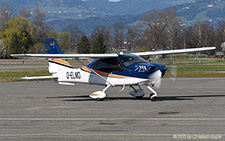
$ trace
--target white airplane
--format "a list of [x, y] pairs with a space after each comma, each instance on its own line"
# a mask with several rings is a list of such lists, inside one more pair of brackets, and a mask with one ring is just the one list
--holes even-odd
[[[145, 85], [150, 90], [150, 94], [149, 98], [151, 101], [155, 101], [157, 96], [157, 92], [152, 88], [154, 87], [158, 88], [161, 83], [161, 79], [164, 75], [167, 69], [164, 65], [158, 64], [148, 63], [142, 58], [139, 56], [146, 56], [163, 55], [196, 52], [214, 50], [216, 47], [210, 47], [194, 48], [186, 49], [168, 50], [149, 52], [143, 52], [124, 54], [123, 53], [117, 54], [63, 54], [56, 41], [52, 38], [47, 38], [49, 39], [45, 39], [46, 48], [48, 54], [11, 54], [12, 57], [21, 58], [31, 57], [44, 58], [52, 58], [48, 59], [49, 65], [48, 70], [53, 75], [49, 76], [29, 77], [22, 77], [22, 79], [55, 79], [59, 84], [64, 85], [75, 85], [76, 83], [80, 83], [100, 85], [104, 85], [105, 87], [103, 90], [97, 91], [89, 95], [92, 99], [103, 100], [106, 96], [105, 92], [108, 88], [118, 86], [122, 86], [122, 92], [126, 86], [130, 86], [134, 90], [129, 93], [136, 98], [143, 98], [145, 92], [141, 88], [142, 85]], [[85, 66], [77, 69], [73, 68], [65, 58], [71, 58], [75, 59]], [[87, 65], [85, 65], [78, 59], [82, 57], [85, 58], [90, 58], [97, 59]], [[138, 89], [134, 88], [136, 85]]]

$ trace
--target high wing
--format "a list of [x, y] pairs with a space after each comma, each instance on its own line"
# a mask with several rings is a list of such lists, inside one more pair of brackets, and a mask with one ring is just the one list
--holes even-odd
[[[11, 54], [12, 57], [19, 58], [33, 57], [38, 58], [92, 58], [97, 59], [113, 57], [118, 57], [118, 54]], [[130, 53], [140, 56], [148, 56], [161, 55], [178, 54], [194, 52], [207, 51], [216, 49], [216, 47], [204, 47], [200, 48], [192, 48], [186, 49], [168, 50], [157, 51], [149, 52], [144, 52]]]
[[31, 57], [40, 58], [95, 58], [93, 59], [102, 58], [117, 57], [118, 57], [118, 54], [11, 54], [12, 57], [21, 58]]
[[132, 53], [139, 56], [147, 56], [162, 55], [177, 54], [187, 53], [196, 52], [205, 51], [214, 50], [217, 48], [215, 47], [203, 47], [201, 48], [193, 48], [185, 49], [169, 50], [156, 51], [152, 52], [144, 52]]

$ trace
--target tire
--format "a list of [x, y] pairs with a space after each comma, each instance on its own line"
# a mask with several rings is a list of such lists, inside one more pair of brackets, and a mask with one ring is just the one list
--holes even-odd
[[156, 94], [153, 93], [149, 95], [151, 96], [148, 98], [152, 101], [156, 101], [156, 98], [158, 97], [154, 96]]

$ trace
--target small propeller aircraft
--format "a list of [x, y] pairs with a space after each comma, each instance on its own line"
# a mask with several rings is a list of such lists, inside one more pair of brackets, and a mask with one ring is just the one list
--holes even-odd
[[[168, 50], [149, 52], [143, 52], [124, 54], [125, 53], [115, 54], [63, 54], [55, 39], [51, 38], [47, 38], [45, 41], [47, 52], [47, 54], [11, 54], [12, 57], [21, 58], [31, 57], [44, 58], [48, 58], [49, 65], [48, 70], [53, 75], [49, 76], [27, 77], [22, 77], [22, 79], [55, 79], [59, 84], [64, 85], [75, 85], [76, 83], [80, 83], [100, 85], [104, 85], [105, 87], [103, 90], [97, 91], [89, 95], [92, 98], [98, 100], [103, 100], [106, 96], [105, 92], [108, 88], [117, 86], [121, 86], [123, 91], [127, 85], [134, 89], [129, 93], [136, 98], [143, 98], [145, 92], [141, 88], [142, 85], [144, 85], [149, 89], [150, 93], [149, 99], [152, 101], [155, 101], [157, 97], [157, 92], [152, 88], [154, 87], [158, 88], [161, 83], [161, 79], [164, 75], [167, 69], [165, 65], [149, 63], [141, 57], [158, 55], [164, 55], [185, 53], [205, 51], [214, 50], [216, 47], [210, 47], [194, 48], [186, 49]], [[74, 69], [66, 59], [71, 58], [75, 59], [79, 62], [85, 66], [77, 69]], [[85, 65], [78, 58], [91, 58], [96, 60], [87, 65]], [[138, 87], [138, 89], [134, 87]]]

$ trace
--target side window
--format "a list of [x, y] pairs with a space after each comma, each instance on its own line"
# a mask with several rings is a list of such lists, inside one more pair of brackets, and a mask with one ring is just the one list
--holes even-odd
[[123, 69], [118, 60], [116, 59], [118, 58], [109, 58], [105, 59], [100, 59], [96, 61], [96, 62], [92, 64], [92, 67], [93, 69], [105, 72], [118, 71], [122, 71]]
[[146, 61], [142, 58], [136, 55], [130, 54], [126, 54], [124, 55], [120, 55], [119, 57], [121, 61], [125, 67], [128, 67], [133, 64], [140, 63], [146, 63]]

